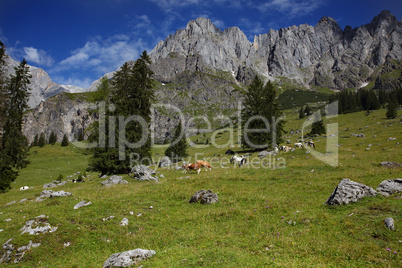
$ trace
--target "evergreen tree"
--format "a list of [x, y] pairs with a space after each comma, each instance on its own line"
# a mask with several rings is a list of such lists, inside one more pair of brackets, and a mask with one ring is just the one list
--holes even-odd
[[31, 147], [34, 146], [38, 146], [38, 135], [36, 134], [33, 141], [31, 145]]
[[39, 138], [38, 142], [38, 146], [40, 147], [44, 147], [46, 144], [46, 140], [45, 133], [42, 132]]
[[172, 140], [175, 142], [179, 140], [177, 143], [173, 144], [166, 149], [165, 151], [165, 155], [171, 158], [175, 162], [179, 161], [183, 158], [187, 157], [188, 155], [187, 151], [188, 145], [186, 140], [186, 136], [183, 128], [181, 122], [179, 122], [178, 126], [177, 126]]
[[299, 112], [299, 119], [301, 119], [305, 117], [305, 115], [304, 110], [302, 105]]
[[282, 138], [284, 121], [279, 119], [282, 115], [281, 108], [276, 96], [276, 91], [273, 84], [269, 81], [264, 85], [258, 76], [255, 76], [246, 94], [243, 102], [242, 119], [242, 127], [243, 131], [242, 136], [242, 148], [250, 148], [261, 149], [274, 146], [282, 142]]
[[65, 147], [69, 145], [69, 142], [66, 134], [64, 134], [63, 137], [61, 144], [62, 147]]
[[[29, 163], [26, 158], [29, 148], [27, 139], [22, 133], [23, 115], [24, 111], [28, 108], [29, 90], [30, 79], [29, 68], [26, 61], [24, 59], [17, 68], [15, 66], [15, 74], [10, 76], [6, 84], [1, 86], [1, 95], [6, 98], [2, 104], [2, 111], [5, 119], [5, 123], [3, 126], [3, 136], [1, 142], [0, 160], [1, 164], [0, 169], [0, 192], [3, 192], [10, 188], [10, 184], [18, 175], [18, 169], [23, 168]], [[3, 69], [5, 59], [1, 58], [1, 69]]]
[[57, 137], [55, 133], [52, 131], [49, 138], [48, 144], [54, 145], [57, 141]]
[[321, 120], [314, 122], [312, 125], [312, 131], [311, 129], [310, 135], [317, 135], [315, 134], [319, 135], [326, 134], [326, 129], [323, 123], [323, 120]]
[[311, 113], [312, 112], [311, 109], [307, 103], [304, 111], [304, 112], [308, 117]]
[[[129, 159], [131, 154], [138, 154], [139, 159], [142, 163], [147, 164], [144, 160], [151, 159], [151, 145], [150, 134], [148, 130], [151, 117], [151, 113], [150, 109], [155, 97], [154, 94], [152, 77], [153, 73], [149, 67], [151, 61], [146, 51], [144, 51], [131, 68], [127, 62], [116, 72], [110, 82], [111, 90], [109, 102], [109, 108], [112, 103], [115, 106], [114, 110], [107, 109], [106, 120], [106, 126], [111, 118], [127, 118], [131, 116], [137, 116], [145, 121], [146, 125], [146, 129], [136, 120], [125, 123], [125, 129], [119, 129], [117, 123], [114, 133], [109, 133], [109, 127], [105, 131], [106, 143], [103, 148], [99, 147], [94, 149], [94, 153], [90, 160], [89, 166], [90, 170], [99, 171], [103, 174], [122, 173], [126, 173], [130, 172], [130, 163]], [[142, 146], [138, 148], [131, 148], [125, 145], [125, 141], [118, 138], [121, 133], [125, 133], [125, 138], [128, 143], [135, 144], [142, 142]], [[95, 140], [99, 137], [100, 133], [95, 131], [91, 139]], [[115, 148], [124, 144], [123, 151], [119, 152], [119, 148]], [[144, 142], [143, 135], [145, 133], [149, 133]], [[120, 160], [121, 155], [125, 156], [125, 160]], [[115, 138], [111, 138], [113, 134]]]
[[398, 105], [396, 101], [391, 101], [390, 103], [389, 101], [387, 108], [386, 117], [389, 119], [393, 119], [397, 117], [397, 113]]
[[84, 140], [83, 131], [81, 128], [78, 132], [77, 141], [81, 142], [82, 141]]

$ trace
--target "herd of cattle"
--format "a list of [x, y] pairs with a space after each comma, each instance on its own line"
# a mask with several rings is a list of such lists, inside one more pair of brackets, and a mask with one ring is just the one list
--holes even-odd
[[[186, 172], [196, 171], [198, 175], [203, 167], [204, 167], [206, 171], [211, 170], [212, 168], [209, 162], [202, 160], [197, 160], [196, 163], [190, 163], [182, 166], [182, 169]], [[241, 156], [233, 155], [230, 160], [230, 163], [238, 165], [240, 167], [248, 162], [246, 156], [242, 155]], [[294, 144], [295, 148], [299, 148], [310, 147], [315, 148], [315, 145], [313, 141], [306, 141], [304, 144], [300, 142], [298, 142]], [[292, 148], [291, 146], [286, 145], [284, 146], [275, 147], [274, 150], [275, 153], [279, 153], [279, 151], [288, 152], [293, 149]]]

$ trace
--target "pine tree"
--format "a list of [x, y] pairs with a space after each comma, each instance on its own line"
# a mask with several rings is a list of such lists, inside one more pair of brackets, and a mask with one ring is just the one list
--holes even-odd
[[[131, 154], [138, 154], [140, 162], [147, 164], [146, 160], [151, 158], [151, 145], [150, 134], [148, 130], [151, 117], [151, 113], [150, 109], [155, 97], [152, 78], [153, 73], [149, 67], [151, 61], [146, 51], [144, 51], [131, 68], [127, 62], [116, 72], [110, 82], [111, 88], [109, 103], [109, 108], [112, 103], [115, 107], [115, 111], [107, 109], [106, 121], [107, 126], [110, 118], [127, 118], [131, 116], [137, 116], [145, 121], [146, 125], [146, 130], [138, 121], [131, 121], [126, 124], [124, 129], [119, 129], [117, 122], [114, 135], [115, 139], [110, 139], [113, 133], [109, 133], [108, 127], [105, 132], [106, 142], [105, 147], [101, 148], [95, 148], [94, 153], [90, 160], [89, 166], [90, 170], [99, 171], [103, 174], [129, 173], [131, 169], [129, 159]], [[143, 142], [142, 146], [138, 148], [131, 148], [125, 145], [124, 141], [119, 139], [119, 133], [124, 133], [127, 143], [136, 144]], [[100, 134], [95, 131], [91, 139], [96, 140]], [[146, 141], [142, 140], [144, 133], [148, 133]], [[125, 160], [121, 160], [120, 156], [124, 156]], [[118, 146], [125, 146], [120, 148], [120, 153]]]
[[39, 138], [38, 142], [38, 146], [40, 147], [44, 147], [46, 144], [46, 140], [45, 133], [42, 132]]
[[69, 142], [66, 134], [64, 134], [63, 137], [61, 144], [62, 147], [65, 147], [69, 145]]
[[31, 147], [34, 146], [38, 146], [38, 135], [36, 134], [33, 141], [31, 145]]
[[79, 141], [80, 142], [84, 140], [83, 131], [82, 129], [78, 131], [77, 141]]
[[398, 105], [396, 101], [391, 101], [390, 103], [389, 101], [387, 108], [386, 117], [389, 119], [393, 119], [397, 117], [397, 111]]
[[312, 112], [311, 109], [307, 103], [304, 111], [304, 112], [308, 117], [311, 113]]
[[[10, 188], [10, 184], [18, 175], [18, 169], [24, 168], [28, 164], [27, 155], [29, 148], [27, 138], [22, 134], [23, 114], [28, 107], [29, 91], [30, 78], [29, 69], [27, 63], [24, 59], [17, 68], [15, 66], [15, 74], [10, 76], [10, 78], [5, 85], [1, 85], [1, 95], [5, 97], [4, 103], [2, 103], [2, 111], [5, 118], [5, 123], [3, 126], [3, 134], [1, 142], [0, 160], [1, 164], [0, 169], [0, 192], [4, 192]], [[3, 69], [4, 61], [1, 57], [1, 69]]]
[[323, 120], [321, 120], [314, 122], [312, 125], [312, 129], [310, 133], [310, 135], [319, 135], [326, 134], [326, 129], [324, 125]]
[[301, 119], [305, 117], [305, 115], [304, 110], [302, 105], [299, 112], [299, 119]]
[[243, 131], [242, 136], [242, 148], [248, 148], [261, 149], [274, 146], [282, 141], [283, 128], [284, 122], [280, 118], [282, 114], [280, 105], [276, 97], [276, 91], [272, 83], [269, 80], [265, 85], [258, 76], [256, 76], [249, 87], [248, 92], [245, 93], [245, 97], [243, 102], [242, 119], [242, 127]]
[[55, 133], [52, 131], [49, 137], [48, 145], [49, 144], [54, 145], [57, 141], [57, 137]]
[[176, 144], [173, 144], [166, 149], [165, 151], [165, 155], [169, 157], [174, 161], [176, 162], [188, 156], [187, 150], [188, 146], [186, 139], [186, 136], [183, 128], [181, 123], [180, 121], [177, 127], [176, 127], [174, 135], [172, 141]]

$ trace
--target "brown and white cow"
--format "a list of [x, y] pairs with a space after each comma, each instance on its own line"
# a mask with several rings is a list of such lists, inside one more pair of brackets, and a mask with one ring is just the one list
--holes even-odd
[[181, 166], [183, 167], [181, 168], [185, 170], [185, 174], [186, 173], [189, 171], [191, 172], [193, 170], [197, 171], [197, 174], [199, 174], [201, 169], [201, 166], [198, 164], [191, 163], [189, 164]]
[[210, 171], [212, 168], [210, 164], [209, 163], [209, 162], [201, 160], [197, 160], [196, 163], [197, 164], [201, 166], [199, 167], [205, 167], [206, 172], [209, 168]]

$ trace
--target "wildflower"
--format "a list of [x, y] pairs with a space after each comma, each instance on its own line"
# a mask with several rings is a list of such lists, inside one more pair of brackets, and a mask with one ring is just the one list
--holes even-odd
[[392, 250], [388, 248], [385, 250], [390, 251]]
[[397, 252], [395, 251], [392, 253], [397, 254]]
[[257, 209], [254, 209], [254, 211], [257, 211]]

